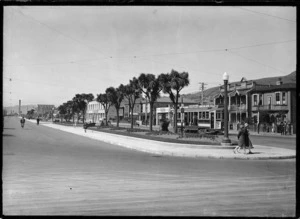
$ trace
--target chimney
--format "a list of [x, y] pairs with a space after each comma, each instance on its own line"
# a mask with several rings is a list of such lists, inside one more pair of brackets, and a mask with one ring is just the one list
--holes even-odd
[[278, 78], [277, 82], [276, 80], [276, 85], [281, 85], [283, 83], [281, 78]]

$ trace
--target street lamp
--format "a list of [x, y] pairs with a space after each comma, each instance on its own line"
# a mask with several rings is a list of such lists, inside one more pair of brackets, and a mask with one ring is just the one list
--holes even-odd
[[224, 86], [224, 137], [222, 141], [222, 145], [231, 145], [231, 141], [228, 137], [228, 107], [227, 92], [227, 88], [229, 77], [229, 76], [226, 72], [223, 74]]

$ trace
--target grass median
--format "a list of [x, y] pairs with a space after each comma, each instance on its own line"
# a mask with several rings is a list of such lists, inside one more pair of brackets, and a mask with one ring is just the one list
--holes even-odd
[[[91, 130], [99, 132], [103, 132], [112, 134], [116, 134], [124, 136], [134, 137], [138, 138], [158, 141], [174, 143], [188, 144], [199, 145], [208, 145], [221, 146], [222, 136], [220, 135], [213, 135], [201, 133], [184, 133], [183, 136], [179, 132], [178, 134], [168, 131], [169, 132], [163, 131], [152, 131], [143, 128], [135, 127], [133, 129], [120, 126], [121, 127], [117, 127], [113, 125], [105, 126], [101, 127], [97, 126], [90, 127], [86, 130]], [[54, 123], [58, 125], [70, 126], [74, 126], [74, 123]], [[77, 128], [83, 128], [83, 124], [77, 124]]]

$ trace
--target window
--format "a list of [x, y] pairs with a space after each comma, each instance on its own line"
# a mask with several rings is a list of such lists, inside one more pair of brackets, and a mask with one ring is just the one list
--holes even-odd
[[268, 105], [271, 105], [271, 98], [272, 100], [271, 96], [268, 96]]
[[278, 92], [279, 93], [275, 93], [275, 101], [278, 106], [281, 102], [280, 99], [280, 93]]
[[200, 112], [198, 114], [200, 120], [202, 117], [202, 113]]
[[222, 112], [218, 111], [216, 113], [216, 119], [221, 119], [221, 113]]
[[208, 119], [209, 119], [209, 112], [206, 112], [206, 114], [205, 118]]
[[259, 94], [259, 101], [258, 105], [263, 105], [262, 102], [262, 94]]
[[253, 101], [254, 105], [257, 105], [257, 95], [253, 95]]
[[282, 104], [286, 104], [286, 92], [282, 92]]

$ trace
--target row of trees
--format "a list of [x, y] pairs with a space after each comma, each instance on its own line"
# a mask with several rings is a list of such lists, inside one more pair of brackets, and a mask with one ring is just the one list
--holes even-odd
[[[110, 107], [114, 106], [117, 113], [117, 127], [119, 127], [119, 110], [121, 106], [121, 103], [124, 99], [128, 102], [131, 119], [131, 128], [133, 128], [133, 110], [137, 99], [141, 97], [143, 93], [149, 102], [150, 108], [150, 131], [152, 131], [153, 112], [155, 103], [160, 96], [161, 92], [168, 94], [174, 106], [175, 114], [174, 128], [177, 133], [177, 115], [178, 103], [180, 95], [180, 91], [185, 87], [189, 85], [189, 76], [188, 72], [179, 72], [172, 69], [170, 73], [162, 73], [156, 77], [154, 74], [141, 73], [138, 78], [135, 77], [131, 79], [127, 85], [120, 84], [118, 88], [111, 87], [107, 88], [104, 93], [97, 94], [96, 100], [103, 106], [105, 112], [106, 124], [107, 126], [107, 115]], [[68, 122], [73, 117], [74, 122], [74, 115], [77, 114], [78, 121], [82, 114], [83, 123], [87, 104], [94, 99], [93, 94], [76, 94], [76, 96], [71, 100], [63, 104], [58, 107], [59, 112]]]

